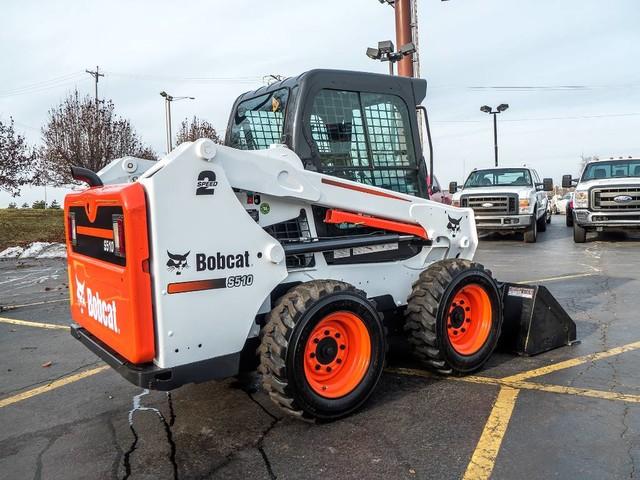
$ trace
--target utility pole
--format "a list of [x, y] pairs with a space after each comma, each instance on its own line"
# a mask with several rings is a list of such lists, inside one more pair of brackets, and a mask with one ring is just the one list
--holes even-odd
[[100, 67], [96, 66], [96, 71], [84, 70], [93, 77], [94, 77], [95, 83], [95, 95], [96, 109], [98, 106], [98, 85], [99, 79], [100, 77], [104, 77], [104, 74], [100, 73], [99, 72], [99, 68]]
[[[395, 11], [396, 45], [401, 46], [412, 43], [412, 23], [411, 0], [396, 0], [394, 4]], [[398, 60], [398, 75], [409, 77], [414, 77], [413, 60], [412, 55], [407, 55]]]

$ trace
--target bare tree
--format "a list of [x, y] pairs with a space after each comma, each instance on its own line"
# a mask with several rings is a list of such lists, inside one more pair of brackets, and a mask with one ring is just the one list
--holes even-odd
[[57, 107], [50, 109], [47, 125], [42, 128], [43, 147], [40, 152], [41, 166], [41, 182], [50, 182], [54, 184], [62, 184], [71, 182], [70, 166], [80, 166], [97, 172], [114, 159], [128, 155], [155, 160], [157, 155], [148, 147], [144, 145], [128, 120], [114, 114], [114, 103], [109, 99], [97, 103], [89, 96], [80, 99], [77, 91], [71, 94]]
[[580, 172], [582, 172], [587, 164], [588, 163], [592, 161], [596, 161], [600, 158], [596, 155], [591, 156], [587, 156], [581, 155], [580, 170]]
[[208, 138], [219, 144], [223, 144], [223, 139], [218, 134], [215, 128], [208, 121], [197, 118], [195, 115], [190, 122], [186, 117], [182, 122], [176, 136], [176, 144], [179, 145], [182, 143], [189, 141], [194, 141], [200, 138]]
[[15, 132], [13, 119], [12, 117], [7, 125], [0, 120], [0, 189], [9, 193], [14, 196], [19, 195], [20, 187], [29, 181], [35, 157], [33, 150], [28, 147], [24, 137]]

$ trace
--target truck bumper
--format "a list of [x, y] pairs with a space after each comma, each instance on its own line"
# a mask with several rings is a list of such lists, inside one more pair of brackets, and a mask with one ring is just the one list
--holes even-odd
[[142, 364], [132, 364], [126, 360], [82, 327], [73, 323], [70, 328], [71, 335], [82, 343], [131, 383], [143, 388], [165, 391], [171, 390], [189, 383], [199, 383], [211, 380], [226, 378], [237, 374], [239, 370], [241, 352], [169, 368], [160, 368], [152, 363]]
[[475, 216], [476, 224], [476, 228], [479, 230], [489, 231], [514, 230], [526, 229], [532, 225], [533, 215], [506, 215], [502, 216]]
[[601, 228], [624, 229], [640, 229], [640, 211], [626, 211], [622, 212], [600, 211], [592, 211], [585, 209], [574, 209], [574, 219], [579, 226], [586, 228]]

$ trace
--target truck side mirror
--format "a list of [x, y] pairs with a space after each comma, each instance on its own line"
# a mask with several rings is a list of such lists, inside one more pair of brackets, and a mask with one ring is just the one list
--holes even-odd
[[546, 192], [553, 191], [553, 179], [551, 178], [544, 178], [543, 181], [543, 190]]
[[457, 182], [453, 181], [454, 182], [450, 182], [449, 187], [449, 192], [450, 194], [454, 194], [457, 192], [458, 188]]
[[562, 187], [565, 188], [571, 188], [573, 185], [572, 176], [570, 175], [563, 175], [562, 178]]

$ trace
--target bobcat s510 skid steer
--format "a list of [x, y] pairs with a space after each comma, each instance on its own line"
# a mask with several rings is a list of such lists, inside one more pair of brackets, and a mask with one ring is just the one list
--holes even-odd
[[537, 288], [519, 287], [509, 295], [484, 267], [472, 261], [478, 240], [472, 211], [427, 200], [425, 166], [415, 110], [427, 94], [425, 80], [355, 72], [314, 70], [241, 96], [233, 106], [224, 147], [206, 139], [182, 144], [148, 169], [129, 158], [102, 171], [102, 175], [74, 167], [74, 177], [87, 182], [91, 188], [66, 196], [65, 207], [73, 334], [135, 385], [165, 391], [187, 383], [234, 376], [244, 367], [258, 367], [270, 397], [287, 412], [308, 418], [331, 419], [346, 415], [364, 403], [381, 377], [387, 346], [385, 318], [402, 316], [405, 332], [420, 361], [442, 372], [462, 373], [477, 370], [487, 361], [499, 340], [503, 319], [503, 298], [535, 298]]

